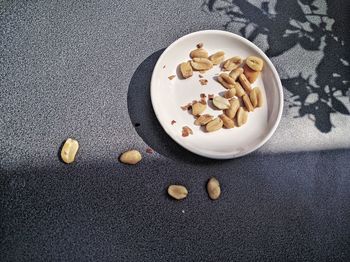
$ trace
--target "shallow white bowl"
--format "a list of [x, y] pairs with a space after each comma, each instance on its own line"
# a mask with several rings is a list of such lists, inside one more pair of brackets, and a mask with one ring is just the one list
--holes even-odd
[[[192, 33], [182, 37], [170, 45], [159, 58], [154, 69], [151, 82], [151, 99], [155, 114], [167, 134], [181, 146], [194, 153], [208, 158], [223, 159], [236, 158], [247, 154], [261, 147], [274, 133], [280, 121], [283, 107], [283, 94], [281, 82], [277, 72], [269, 58], [255, 45], [243, 37], [225, 31], [213, 30], [206, 30]], [[191, 50], [195, 49], [198, 43], [203, 43], [206, 50], [211, 54], [221, 50], [225, 52], [225, 59], [237, 55], [243, 58], [252, 55], [260, 57], [264, 60], [264, 68], [258, 79], [252, 86], [259, 86], [265, 99], [263, 107], [255, 109], [254, 112], [249, 113], [248, 121], [245, 125], [231, 129], [223, 129], [210, 133], [203, 132], [203, 128], [194, 125], [194, 118], [190, 113], [183, 111], [180, 107], [200, 98], [201, 93], [216, 95], [226, 90], [213, 78], [221, 71], [218, 65], [204, 74], [204, 78], [208, 80], [208, 85], [202, 86], [199, 82], [199, 73], [195, 71], [191, 78], [181, 79], [177, 78], [177, 66], [181, 63], [190, 59], [189, 54]], [[194, 134], [187, 137], [182, 137], [182, 126], [188, 126], [192, 129]], [[214, 110], [208, 106], [205, 112], [217, 116], [223, 111]], [[176, 75], [172, 81], [167, 78], [172, 75]], [[173, 119], [176, 123], [171, 125]]]

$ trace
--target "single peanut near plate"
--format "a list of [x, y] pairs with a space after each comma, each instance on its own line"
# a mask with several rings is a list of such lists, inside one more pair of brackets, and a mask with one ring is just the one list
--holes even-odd
[[125, 164], [134, 165], [141, 161], [142, 157], [140, 152], [136, 150], [130, 150], [121, 154], [120, 159], [119, 157], [120, 162], [124, 163]]
[[78, 141], [71, 138], [68, 138], [65, 142], [61, 150], [61, 160], [67, 164], [74, 162], [75, 158], [76, 155], [79, 148], [79, 144]]
[[169, 195], [170, 196], [175, 199], [178, 200], [180, 200], [186, 198], [188, 194], [188, 192], [187, 188], [181, 185], [170, 185], [167, 191]]
[[[255, 111], [255, 109], [263, 106], [264, 99], [260, 88], [256, 87], [252, 85], [258, 78], [264, 67], [264, 63], [262, 59], [256, 56], [249, 56], [244, 59], [240, 56], [236, 56], [225, 58], [225, 51], [218, 50], [211, 54], [205, 49], [204, 43], [198, 43], [195, 49], [191, 50], [189, 54], [191, 60], [184, 62], [179, 65], [181, 74], [185, 80], [193, 76], [194, 72], [199, 72], [199, 84], [209, 86], [208, 80], [204, 78], [204, 74], [210, 70], [215, 66], [219, 66], [223, 72], [216, 75], [215, 79], [226, 91], [219, 94], [212, 94], [208, 95], [208, 102], [206, 101], [206, 97], [201, 95], [201, 99], [199, 102], [195, 100], [180, 108], [186, 111], [191, 109], [190, 113], [195, 117], [194, 126], [205, 126], [202, 130], [209, 133], [217, 131], [221, 129], [233, 129], [235, 126], [240, 127], [247, 123], [249, 112]], [[185, 126], [182, 131], [182, 136], [186, 137], [194, 133], [190, 127]], [[216, 115], [209, 115], [207, 103], [209, 103], [211, 109], [220, 112]]]

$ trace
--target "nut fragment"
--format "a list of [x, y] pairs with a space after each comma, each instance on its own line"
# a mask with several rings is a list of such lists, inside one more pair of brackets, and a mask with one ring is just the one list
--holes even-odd
[[175, 78], [175, 75], [172, 75], [167, 78], [170, 80], [171, 80]]
[[201, 85], [207, 85], [208, 81], [207, 79], [200, 79], [199, 81]]
[[254, 108], [256, 108], [258, 104], [257, 92], [257, 88], [255, 88], [250, 92], [249, 96], [251, 103]]
[[221, 110], [228, 109], [230, 106], [229, 100], [226, 99], [226, 98], [219, 96], [215, 96], [213, 100], [213, 102], [214, 106]]
[[228, 71], [234, 70], [235, 69], [242, 63], [242, 59], [238, 56], [236, 56], [226, 60], [223, 65], [223, 69], [227, 70]]
[[200, 116], [195, 120], [194, 124], [199, 126], [201, 125], [205, 125], [210, 122], [213, 118], [214, 117], [208, 114], [205, 114]]
[[61, 158], [65, 163], [69, 164], [75, 161], [75, 157], [79, 148], [79, 146], [78, 141], [71, 138], [68, 138], [65, 142], [62, 148], [61, 153]]
[[214, 200], [218, 199], [221, 193], [221, 190], [219, 182], [216, 178], [212, 177], [208, 182], [207, 185], [207, 189], [209, 197], [213, 200]]
[[233, 86], [235, 85], [227, 83], [223, 78], [221, 75], [217, 77], [218, 83], [219, 81], [222, 85], [223, 86], [227, 89], [231, 89], [235, 87]]
[[231, 99], [230, 102], [230, 107], [223, 112], [231, 119], [233, 119], [235, 116], [239, 107], [240, 107], [240, 103], [238, 99]]
[[254, 56], [250, 56], [246, 59], [246, 63], [252, 70], [260, 72], [261, 70], [262, 72], [263, 66], [263, 60], [261, 58]]
[[234, 121], [224, 114], [220, 114], [222, 115], [219, 115], [220, 119], [223, 121], [223, 125], [224, 127], [229, 129], [234, 127]]
[[206, 128], [207, 132], [213, 132], [218, 130], [222, 128], [223, 124], [223, 122], [220, 118], [216, 118], [214, 119], [208, 123], [207, 122]]
[[240, 84], [239, 82], [236, 82], [234, 86], [236, 90], [236, 96], [241, 97], [245, 94], [245, 92], [243, 88]]
[[237, 112], [237, 123], [238, 127], [239, 127], [246, 123], [248, 119], [248, 111], [247, 111], [242, 107], [240, 107]]
[[216, 65], [221, 63], [224, 59], [224, 57], [225, 53], [222, 51], [220, 51], [213, 54], [214, 55], [209, 56], [209, 60], [212, 61], [213, 65]]
[[169, 195], [175, 199], [180, 200], [186, 198], [188, 194], [188, 190], [184, 186], [180, 185], [170, 185], [167, 191]]
[[201, 58], [195, 57], [197, 58], [193, 58], [192, 62], [191, 60], [190, 62], [193, 69], [199, 71], [208, 70], [212, 68], [213, 66], [212, 62], [206, 58]]
[[255, 71], [251, 69], [251, 68], [246, 65], [245, 64], [243, 68], [244, 70], [244, 74], [250, 83], [254, 83], [258, 77], [260, 73], [259, 71]]
[[229, 99], [235, 96], [236, 94], [236, 89], [234, 88], [227, 90], [225, 93], [224, 97], [227, 99]]
[[244, 104], [249, 112], [255, 111], [254, 110], [254, 108], [252, 104], [248, 95], [246, 94], [242, 96], [242, 101], [243, 99]]
[[197, 49], [191, 51], [190, 53], [190, 57], [193, 58], [208, 58], [208, 53], [205, 49], [201, 48], [197, 48]]
[[123, 163], [132, 165], [137, 164], [140, 160], [141, 162], [142, 157], [139, 151], [135, 150], [131, 150], [123, 153], [120, 157], [120, 161]]
[[198, 48], [202, 48], [203, 47], [203, 43], [199, 43], [195, 46]]
[[193, 72], [190, 62], [184, 62], [180, 64], [180, 70], [183, 77], [184, 78], [188, 78], [192, 76], [193, 74]]
[[252, 89], [250, 83], [244, 74], [242, 74], [239, 76], [239, 80], [242, 86], [247, 93], [251, 93], [250, 92]]
[[199, 115], [204, 112], [206, 108], [206, 104], [204, 104], [200, 102], [195, 102], [197, 103], [192, 104], [192, 114], [195, 116]]
[[191, 134], [192, 136], [193, 132], [188, 126], [184, 126], [182, 130], [182, 137], [186, 137], [190, 135]]
[[237, 81], [237, 79], [241, 73], [242, 74], [244, 72], [243, 68], [239, 67], [240, 68], [237, 68], [231, 71], [229, 75], [234, 81]]

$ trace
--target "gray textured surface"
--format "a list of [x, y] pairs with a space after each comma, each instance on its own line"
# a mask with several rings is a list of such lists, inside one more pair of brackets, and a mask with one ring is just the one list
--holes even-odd
[[[308, 260], [313, 261], [335, 260], [346, 261], [350, 255], [350, 176], [349, 99], [347, 95], [349, 87], [349, 36], [346, 32], [350, 12], [347, 0], [335, 3], [321, 1], [271, 1], [269, 5], [242, 1], [202, 1], [150, 1], [146, 4], [138, 1], [104, 1], [5, 1], [0, 6], [0, 146], [1, 166], [0, 187], [0, 261], [178, 261]], [[149, 102], [149, 81], [153, 66], [163, 49], [182, 35], [202, 29], [224, 29], [247, 36], [270, 56], [281, 76], [285, 87], [286, 103], [281, 124], [273, 138], [260, 150], [244, 158], [227, 161], [215, 161], [201, 158], [183, 150], [167, 137], [156, 120]], [[60, 144], [70, 135], [79, 140], [81, 148], [75, 164], [67, 166], [59, 161], [57, 155]], [[144, 153], [144, 160], [137, 166], [124, 166], [116, 160], [121, 151], [135, 147]], [[181, 203], [167, 198], [165, 190], [170, 183], [182, 183], [188, 187], [191, 195]], [[214, 174], [222, 183], [222, 198], [216, 202], [209, 201], [205, 191], [205, 181]], [[290, 38], [284, 36], [295, 21], [305, 27]], [[150, 146], [157, 151], [150, 155], [144, 151]], [[330, 64], [331, 70], [322, 66], [325, 60]]]

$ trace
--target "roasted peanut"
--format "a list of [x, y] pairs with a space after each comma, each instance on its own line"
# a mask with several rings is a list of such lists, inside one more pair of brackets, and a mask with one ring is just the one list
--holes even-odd
[[184, 186], [180, 185], [170, 185], [167, 191], [169, 195], [175, 199], [180, 200], [186, 198], [188, 194], [188, 190]]
[[249, 96], [251, 103], [254, 108], [257, 107], [258, 103], [257, 94], [257, 88], [255, 88], [250, 92]]
[[234, 127], [234, 121], [224, 114], [220, 114], [222, 115], [219, 115], [219, 118], [223, 121], [223, 125], [224, 127], [229, 129]]
[[224, 110], [224, 112], [230, 119], [234, 119], [235, 116], [240, 106], [240, 104], [239, 100], [234, 98], [230, 100], [230, 107], [228, 109]]
[[244, 89], [247, 93], [251, 93], [250, 92], [252, 89], [250, 83], [244, 74], [241, 74], [239, 77], [239, 81]]
[[244, 74], [250, 83], [254, 83], [258, 77], [260, 73], [259, 71], [255, 71], [250, 68], [250, 67], [245, 64], [243, 68], [244, 70]]
[[214, 117], [208, 114], [205, 114], [200, 116], [195, 120], [194, 124], [199, 126], [201, 125], [205, 125], [210, 122], [213, 118]]
[[227, 89], [231, 89], [235, 87], [233, 86], [235, 85], [229, 84], [223, 79], [221, 75], [217, 77], [218, 82], [222, 84], [221, 85]]
[[258, 103], [257, 107], [262, 107], [263, 103], [264, 100], [260, 89], [256, 87], [255, 89], [256, 89]]
[[246, 94], [242, 96], [242, 101], [243, 99], [244, 104], [249, 112], [255, 111], [254, 110], [254, 108], [252, 104], [248, 95]]
[[234, 86], [236, 91], [236, 96], [241, 97], [245, 94], [245, 92], [243, 88], [242, 87], [239, 82], [236, 82]]
[[197, 48], [197, 49], [191, 51], [190, 53], [190, 57], [193, 58], [208, 58], [208, 53], [205, 49], [201, 48]]
[[184, 78], [188, 78], [192, 76], [193, 74], [193, 72], [190, 62], [184, 62], [180, 64], [180, 70], [183, 77]]
[[208, 182], [207, 185], [207, 189], [209, 197], [213, 200], [214, 200], [218, 199], [221, 193], [221, 190], [219, 182], [216, 178], [212, 177]]
[[239, 127], [246, 123], [248, 119], [248, 111], [247, 111], [242, 107], [240, 107], [237, 112], [237, 124]]
[[213, 132], [218, 130], [222, 128], [223, 124], [223, 122], [220, 118], [216, 118], [214, 119], [208, 123], [207, 122], [206, 128], [207, 132]]
[[246, 59], [246, 63], [252, 70], [256, 71], [260, 71], [258, 72], [262, 71], [263, 67], [263, 61], [262, 59], [255, 56], [250, 56]]
[[79, 148], [79, 146], [78, 141], [71, 138], [68, 138], [65, 142], [62, 148], [61, 153], [61, 158], [65, 163], [69, 164], [75, 161], [75, 157]]
[[209, 59], [205, 58], [193, 58], [192, 62], [191, 60], [191, 65], [193, 69], [199, 71], [208, 70], [212, 68], [213, 66], [212, 62]]
[[231, 71], [229, 75], [234, 81], [237, 81], [237, 78], [240, 77], [238, 76], [244, 72], [244, 71], [243, 69], [239, 67], [240, 68], [237, 68]]
[[141, 162], [142, 157], [139, 151], [135, 150], [131, 150], [123, 153], [120, 157], [120, 161], [123, 163], [132, 165], [137, 164], [140, 160]]
[[192, 114], [195, 116], [199, 115], [204, 112], [206, 108], [206, 104], [201, 103], [199, 102], [195, 102], [197, 103], [193, 103], [192, 106]]
[[213, 54], [214, 55], [209, 56], [209, 60], [212, 61], [213, 65], [216, 65], [221, 63], [224, 59], [224, 57], [225, 53], [222, 51], [220, 51]]
[[228, 100], [223, 97], [219, 96], [215, 96], [213, 100], [213, 103], [215, 107], [221, 110], [228, 109], [230, 106], [229, 100]]
[[224, 73], [220, 74], [220, 75], [225, 82], [232, 85], [235, 83], [234, 79], [232, 79], [227, 73]]
[[235, 96], [236, 94], [236, 89], [234, 88], [227, 90], [225, 93], [224, 97], [227, 99], [229, 99]]
[[238, 56], [236, 56], [226, 60], [223, 65], [223, 69], [227, 70], [228, 71], [234, 70], [235, 69], [242, 63], [242, 59]]

